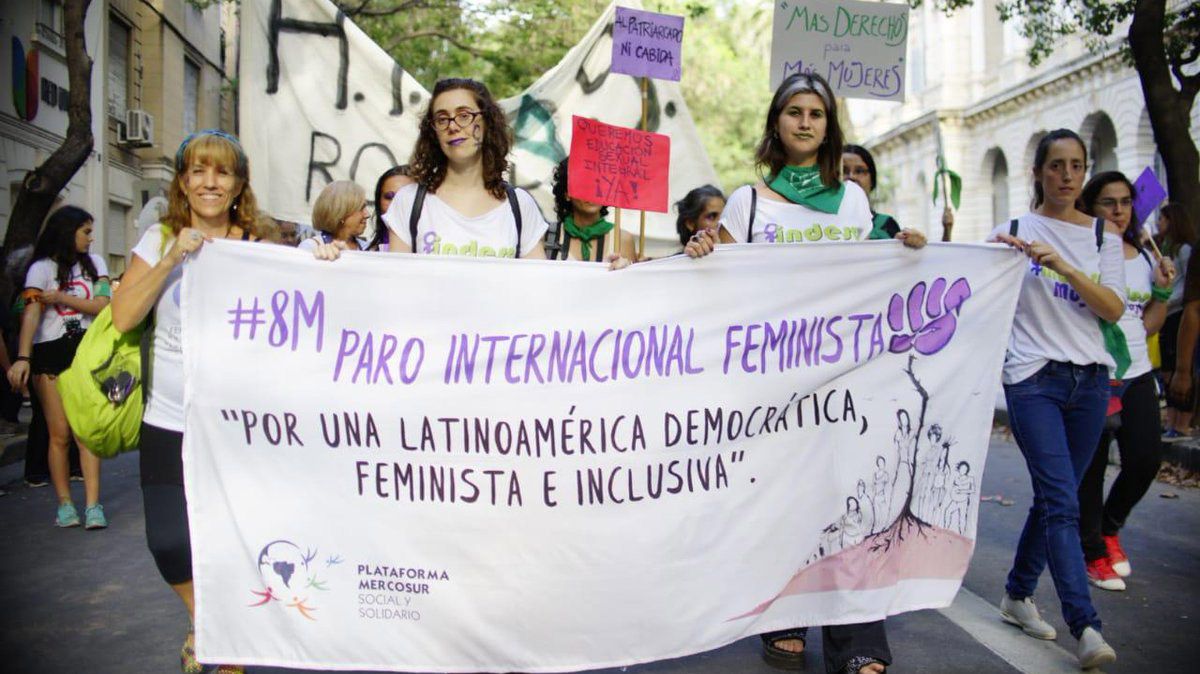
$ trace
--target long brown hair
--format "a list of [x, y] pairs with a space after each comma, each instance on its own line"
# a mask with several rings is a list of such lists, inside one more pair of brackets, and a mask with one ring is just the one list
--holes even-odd
[[[787, 153], [782, 141], [778, 136], [778, 119], [793, 96], [803, 93], [812, 93], [822, 100], [825, 108], [827, 122], [824, 140], [818, 150], [817, 164], [820, 170], [822, 183], [828, 187], [837, 187], [840, 183], [840, 168], [844, 139], [838, 118], [836, 99], [828, 82], [818, 74], [796, 73], [785, 78], [776, 91], [768, 110], [761, 139], [756, 152], [755, 161], [761, 177], [768, 181], [787, 164]], [[765, 169], [766, 176], [761, 175]]]
[[1183, 204], [1176, 202], [1169, 202], [1160, 208], [1160, 223], [1163, 216], [1169, 220], [1169, 229], [1164, 234], [1160, 234], [1161, 241], [1160, 246], [1167, 255], [1175, 255], [1180, 247], [1185, 244], [1195, 247], [1196, 241], [1196, 234], [1191, 220]]
[[215, 132], [200, 132], [186, 138], [177, 153], [176, 173], [168, 191], [168, 210], [161, 223], [170, 227], [173, 234], [178, 234], [180, 230], [191, 225], [190, 210], [184, 188], [187, 167], [195, 163], [218, 166], [230, 171], [238, 180], [240, 192], [231, 205], [229, 215], [230, 223], [258, 238], [257, 226], [258, 212], [256, 200], [249, 183], [249, 167], [244, 153], [238, 143], [227, 134]]
[[409, 164], [410, 176], [429, 191], [436, 191], [444, 181], [447, 171], [447, 158], [441, 148], [433, 123], [434, 103], [439, 95], [448, 91], [459, 89], [470, 91], [473, 95], [483, 120], [484, 136], [482, 143], [482, 170], [485, 189], [496, 199], [505, 199], [504, 174], [508, 167], [507, 159], [512, 143], [511, 133], [504, 114], [485, 85], [475, 80], [464, 78], [448, 78], [437, 81], [428, 105], [420, 122], [419, 133]]

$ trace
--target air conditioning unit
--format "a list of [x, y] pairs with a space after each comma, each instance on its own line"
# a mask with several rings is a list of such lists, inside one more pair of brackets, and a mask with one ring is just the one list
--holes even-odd
[[117, 123], [118, 137], [119, 143], [133, 147], [147, 147], [153, 144], [153, 117], [144, 110], [131, 109], [126, 112], [126, 121]]

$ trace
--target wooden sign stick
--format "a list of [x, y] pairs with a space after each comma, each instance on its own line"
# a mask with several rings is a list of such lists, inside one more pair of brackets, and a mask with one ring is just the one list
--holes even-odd
[[[648, 77], [641, 77], [641, 99], [642, 103], [641, 112], [641, 131], [647, 131], [648, 121]], [[644, 258], [646, 218], [646, 212], [642, 211], [640, 215], [640, 225], [638, 243], [635, 253], [637, 259]], [[636, 259], [630, 262], [637, 261]]]

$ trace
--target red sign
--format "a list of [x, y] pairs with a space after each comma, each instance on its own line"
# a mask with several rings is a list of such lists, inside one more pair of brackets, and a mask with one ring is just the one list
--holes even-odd
[[596, 120], [574, 116], [568, 179], [568, 194], [575, 198], [614, 207], [666, 213], [668, 209], [670, 138], [665, 135], [605, 124]]

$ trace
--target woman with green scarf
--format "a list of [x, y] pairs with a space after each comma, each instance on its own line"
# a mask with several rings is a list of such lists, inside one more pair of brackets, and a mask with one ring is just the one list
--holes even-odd
[[[803, 243], [823, 241], [864, 241], [871, 237], [874, 219], [866, 194], [858, 184], [840, 179], [844, 140], [838, 121], [836, 101], [828, 83], [818, 75], [797, 73], [784, 80], [773, 96], [755, 158], [762, 181], [736, 189], [728, 200], [717, 231], [707, 230], [696, 233], [684, 248], [691, 258], [711, 253], [719, 236], [720, 243]], [[882, 674], [892, 660], [883, 620], [869, 623], [823, 627], [823, 649], [828, 674]], [[807, 630], [806, 626], [763, 634], [764, 657], [769, 664], [782, 669], [803, 669]], [[903, 228], [892, 236], [911, 248], [922, 248], [927, 240], [919, 231]]]
[[[607, 219], [608, 207], [568, 196], [568, 158], [564, 158], [554, 170], [552, 190], [555, 204], [555, 211], [559, 225], [557, 229], [550, 232], [545, 246], [548, 258], [603, 262], [611, 251], [611, 240], [609, 236], [615, 225]], [[635, 238], [631, 232], [621, 231], [620, 255], [629, 260], [636, 260]]]

